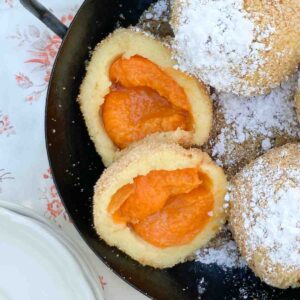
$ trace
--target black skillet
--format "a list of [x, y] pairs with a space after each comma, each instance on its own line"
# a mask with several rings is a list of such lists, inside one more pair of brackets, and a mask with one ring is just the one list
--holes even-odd
[[[49, 159], [57, 189], [74, 224], [85, 241], [104, 263], [126, 281], [145, 294], [153, 298], [173, 300], [202, 299], [216, 300], [229, 299], [300, 299], [300, 289], [284, 291], [272, 288], [262, 283], [247, 269], [236, 269], [225, 271], [215, 265], [204, 265], [194, 262], [187, 262], [166, 270], [157, 270], [142, 266], [115, 248], [110, 247], [99, 239], [93, 227], [92, 214], [92, 204], [93, 186], [103, 171], [104, 167], [89, 138], [76, 100], [81, 82], [85, 72], [85, 64], [89, 57], [89, 52], [100, 41], [118, 26], [126, 26], [135, 24], [144, 10], [154, 1], [148, 0], [86, 0], [77, 14], [69, 30], [56, 18], [40, 4], [33, 0], [19, 0], [28, 9], [64, 40], [56, 60], [49, 87], [46, 108], [46, 138]], [[198, 285], [203, 277], [205, 291], [201, 296], [198, 292]]]

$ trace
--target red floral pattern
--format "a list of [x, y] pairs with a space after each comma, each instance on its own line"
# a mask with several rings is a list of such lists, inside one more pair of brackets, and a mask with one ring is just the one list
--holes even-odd
[[103, 275], [99, 276], [99, 282], [103, 290], [104, 290], [106, 285], [107, 285], [106, 281], [105, 281], [103, 276], [101, 276]]
[[14, 0], [5, 0], [4, 3], [10, 7], [13, 7], [14, 5]]
[[50, 218], [55, 218], [62, 214], [63, 212], [63, 208], [62, 204], [59, 200], [55, 199], [50, 202], [47, 203], [47, 210], [50, 215]]
[[46, 179], [52, 178], [52, 173], [50, 168], [48, 168], [46, 172], [43, 174], [43, 178]]
[[[50, 78], [52, 67], [61, 44], [61, 38], [54, 34], [50, 34], [48, 30], [41, 30], [33, 25], [29, 25], [27, 28], [23, 29], [18, 28], [15, 34], [7, 37], [18, 41], [18, 47], [22, 47], [26, 46], [27, 52], [30, 56], [24, 63], [32, 66], [31, 74], [24, 74], [22, 71], [15, 75], [15, 79], [18, 87], [29, 91], [25, 97], [25, 101], [31, 104], [39, 100], [42, 94], [46, 91]], [[62, 22], [67, 25], [71, 22], [74, 17], [73, 13], [70, 13], [61, 17]], [[40, 73], [41, 81], [37, 83], [32, 79], [34, 74]]]
[[33, 85], [32, 81], [25, 75], [22, 73], [18, 73], [20, 74], [15, 75], [15, 77], [17, 84], [20, 88], [26, 89], [32, 87]]
[[[1, 37], [5, 46], [2, 50], [11, 53], [12, 64], [7, 64], [8, 77], [1, 83], [11, 89], [10, 93], [4, 92], [0, 101], [0, 143], [8, 144], [6, 137], [15, 134], [15, 129], [19, 132], [19, 122], [15, 124], [15, 120], [26, 117], [32, 120], [43, 117], [39, 108], [44, 105], [37, 105], [37, 109], [28, 110], [28, 103], [34, 105], [45, 98], [45, 92], [49, 81], [53, 63], [61, 42], [59, 38], [48, 30], [43, 24], [36, 21], [33, 17], [29, 15], [17, 0], [2, 0], [0, 4], [1, 13], [6, 14], [2, 21], [7, 22], [9, 19], [9, 26], [2, 24], [8, 30], [1, 33]], [[23, 200], [30, 201], [30, 205], [41, 212], [47, 218], [72, 235], [74, 229], [66, 213], [53, 182], [50, 169], [44, 170], [45, 163], [44, 150], [39, 145], [39, 141], [36, 145], [40, 151], [32, 151], [32, 147], [25, 147], [27, 142], [34, 144], [36, 139], [27, 141], [27, 134], [35, 129], [36, 122], [27, 122], [22, 131], [25, 136], [20, 135], [18, 139], [12, 138], [11, 147], [22, 147], [22, 158], [29, 161], [34, 157], [36, 166], [40, 164], [39, 169], [33, 168], [30, 178], [24, 178], [22, 168], [26, 168], [26, 164], [20, 164], [16, 161], [11, 160], [13, 174], [4, 169], [4, 165], [0, 167], [0, 193], [3, 199], [7, 198], [22, 204]], [[70, 22], [81, 1], [68, 1], [68, 5], [63, 1], [42, 1], [46, 7], [52, 6], [55, 11], [66, 11], [61, 19], [67, 26]], [[16, 192], [11, 188], [11, 184], [15, 185], [24, 185], [24, 192], [21, 188], [22, 197], [15, 197]], [[102, 289], [108, 285], [101, 275], [98, 282]], [[10, 88], [11, 80], [16, 88]], [[15, 89], [18, 96], [21, 92], [22, 97], [16, 97]], [[7, 188], [2, 195], [1, 189]], [[7, 105], [14, 110], [8, 110]], [[17, 17], [11, 18], [9, 14]], [[1, 149], [0, 151], [0, 162], [1, 160]], [[32, 184], [36, 186], [31, 189]], [[24, 19], [22, 16], [24, 10]]]
[[2, 135], [6, 135], [7, 137], [11, 135], [15, 134], [15, 131], [13, 126], [12, 126], [8, 115], [3, 115], [1, 111], [0, 112], [0, 136]]
[[43, 173], [42, 177], [46, 182], [46, 187], [42, 190], [42, 194], [41, 199], [45, 201], [46, 205], [45, 209], [45, 213], [44, 213], [47, 218], [55, 222], [60, 227], [61, 227], [60, 220], [61, 219], [67, 222], [71, 222], [68, 216], [60, 199], [55, 186], [52, 179], [52, 176], [50, 168], [49, 168]]

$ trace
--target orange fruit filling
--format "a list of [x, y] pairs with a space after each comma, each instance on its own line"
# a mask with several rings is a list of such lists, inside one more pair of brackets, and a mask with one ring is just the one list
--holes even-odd
[[162, 248], [181, 245], [185, 244], [193, 240], [198, 233], [200, 233], [210, 219], [209, 212], [213, 210], [214, 206], [214, 200], [211, 190], [209, 178], [204, 174], [199, 172], [198, 168], [188, 168], [171, 171], [159, 170], [150, 172], [144, 176], [138, 176], [134, 179], [132, 184], [128, 184], [119, 189], [113, 196], [108, 207], [108, 212], [112, 214], [113, 220], [117, 223], [125, 223], [140, 237], [154, 246]]
[[139, 140], [152, 133], [159, 132], [173, 131], [179, 128], [186, 130], [191, 130], [192, 126], [190, 111], [190, 105], [183, 89], [169, 75], [148, 59], [135, 55], [128, 59], [124, 58], [117, 59], [111, 66], [109, 72], [109, 77], [112, 82], [109, 94], [106, 95], [104, 102], [100, 110], [105, 130], [115, 145], [122, 149], [126, 147], [133, 142]]

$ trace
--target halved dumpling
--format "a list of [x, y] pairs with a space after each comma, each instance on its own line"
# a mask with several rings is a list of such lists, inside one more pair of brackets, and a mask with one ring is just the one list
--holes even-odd
[[165, 45], [146, 34], [128, 29], [118, 29], [96, 47], [88, 67], [86, 76], [82, 84], [79, 97], [80, 106], [91, 138], [105, 165], [109, 165], [114, 159], [117, 151], [125, 148], [132, 143], [142, 139], [147, 136], [154, 134], [158, 135], [162, 134], [167, 141], [177, 142], [187, 146], [194, 144], [201, 145], [207, 141], [212, 124], [212, 103], [205, 86], [197, 80], [175, 69], [175, 63], [172, 59], [170, 50]]
[[185, 149], [177, 144], [157, 143], [150, 141], [141, 141], [129, 151], [125, 151], [103, 174], [95, 186], [93, 211], [95, 228], [100, 237], [110, 245], [115, 246], [142, 264], [158, 268], [170, 267], [184, 260], [197, 249], [206, 245], [211, 238], [215, 235], [225, 222], [225, 213], [223, 209], [223, 203], [227, 188], [226, 178], [221, 168], [216, 165], [207, 154], [198, 149]]

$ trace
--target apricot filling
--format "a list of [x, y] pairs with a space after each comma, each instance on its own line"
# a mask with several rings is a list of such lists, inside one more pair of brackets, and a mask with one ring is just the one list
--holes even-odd
[[122, 149], [126, 147], [131, 143], [141, 139], [150, 134], [157, 132], [162, 132], [173, 131], [179, 128], [189, 131], [192, 127], [192, 118], [190, 112], [190, 105], [183, 89], [165, 72], [159, 68], [156, 64], [145, 58], [135, 55], [128, 59], [124, 58], [120, 58], [113, 62], [109, 71], [109, 77], [112, 83], [110, 91], [105, 97], [104, 102], [100, 110], [104, 127], [108, 135], [116, 146]]
[[132, 184], [128, 184], [119, 189], [113, 196], [108, 207], [108, 211], [112, 216], [114, 222], [127, 224], [137, 235], [154, 246], [162, 248], [183, 245], [194, 239], [197, 234], [201, 232], [209, 220], [212, 214], [210, 213], [214, 207], [214, 200], [211, 190], [209, 178], [204, 174], [200, 172], [198, 168], [188, 168], [171, 171], [159, 170], [150, 172], [144, 176], [138, 176], [134, 179]]

